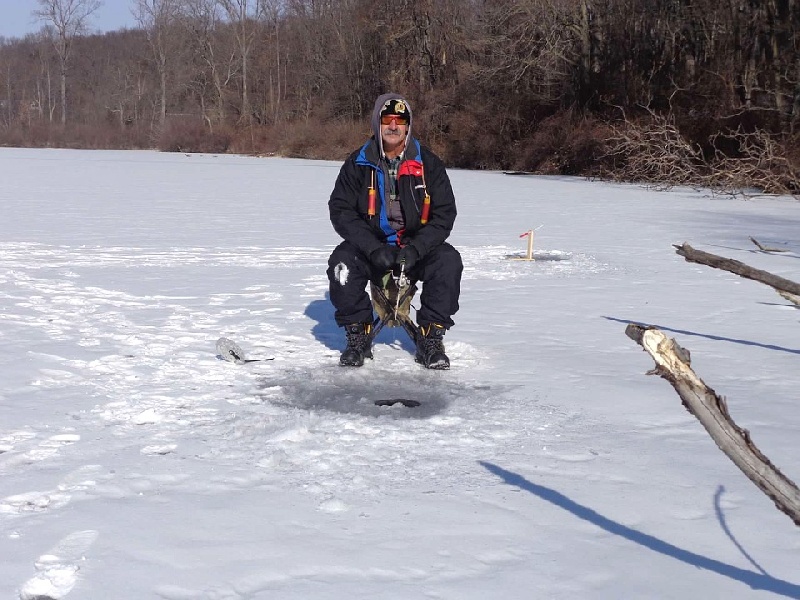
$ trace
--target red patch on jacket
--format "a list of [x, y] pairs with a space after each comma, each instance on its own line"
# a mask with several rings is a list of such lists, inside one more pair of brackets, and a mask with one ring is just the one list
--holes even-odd
[[398, 178], [404, 175], [409, 175], [418, 177], [422, 177], [423, 173], [423, 165], [419, 161], [413, 160], [407, 160], [402, 163], [398, 171]]

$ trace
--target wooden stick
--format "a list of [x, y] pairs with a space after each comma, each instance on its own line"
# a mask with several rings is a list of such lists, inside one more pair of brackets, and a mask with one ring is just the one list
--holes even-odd
[[535, 260], [533, 256], [533, 238], [535, 229], [526, 231], [518, 237], [528, 237], [527, 246], [527, 250], [525, 256], [511, 255], [506, 257], [514, 260], [518, 260], [531, 261]]

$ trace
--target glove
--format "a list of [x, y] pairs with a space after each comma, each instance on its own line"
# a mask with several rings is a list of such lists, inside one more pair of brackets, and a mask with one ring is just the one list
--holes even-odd
[[399, 250], [396, 246], [390, 245], [383, 245], [370, 253], [369, 260], [377, 268], [383, 271], [391, 270], [393, 266], [397, 263], [397, 259]]
[[413, 268], [420, 258], [419, 253], [414, 246], [407, 245], [401, 249], [397, 257], [396, 262], [398, 265], [405, 262], [405, 271], [407, 272], [413, 269]]

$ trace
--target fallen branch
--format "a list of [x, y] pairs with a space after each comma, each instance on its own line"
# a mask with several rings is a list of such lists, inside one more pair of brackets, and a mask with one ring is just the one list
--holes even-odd
[[656, 368], [649, 374], [656, 374], [667, 380], [677, 392], [688, 411], [698, 419], [717, 445], [749, 479], [773, 501], [777, 508], [789, 516], [796, 525], [800, 526], [800, 490], [795, 483], [782, 474], [754, 444], [748, 431], [739, 427], [730, 416], [726, 402], [701, 380], [690, 367], [690, 358], [688, 352], [658, 329], [629, 323], [626, 329], [626, 335], [638, 343], [656, 361]]
[[784, 292], [800, 297], [800, 284], [776, 275], [749, 266], [739, 261], [722, 257], [695, 249], [686, 243], [681, 245], [675, 245], [678, 254], [684, 257], [687, 261], [702, 264], [727, 271], [748, 279], [754, 280], [766, 284], [779, 292]]
[[787, 250], [778, 248], [770, 247], [765, 246], [757, 240], [751, 236], [749, 238], [751, 242], [757, 246], [761, 251], [769, 253], [778, 253], [787, 252]]
[[778, 291], [779, 295], [780, 295], [787, 300], [793, 303], [796, 307], [800, 308], [800, 297], [789, 293], [788, 292]]

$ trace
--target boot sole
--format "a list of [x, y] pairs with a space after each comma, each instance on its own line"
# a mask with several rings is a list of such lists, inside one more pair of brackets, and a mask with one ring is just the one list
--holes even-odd
[[365, 359], [373, 360], [373, 356], [371, 352], [369, 354], [364, 356], [360, 361], [343, 361], [340, 357], [339, 365], [343, 367], [360, 367], [364, 365]]
[[450, 365], [449, 361], [438, 361], [433, 363], [427, 364], [421, 359], [415, 357], [415, 361], [423, 366], [428, 369], [435, 370], [450, 370]]

